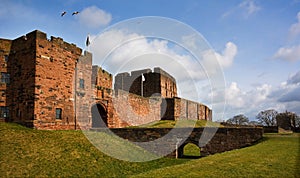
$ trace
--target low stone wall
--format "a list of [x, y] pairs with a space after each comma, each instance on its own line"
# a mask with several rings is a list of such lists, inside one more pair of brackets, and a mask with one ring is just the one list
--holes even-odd
[[263, 126], [264, 133], [278, 133], [278, 126]]
[[[263, 128], [178, 128], [174, 129], [170, 128], [115, 128], [110, 130], [118, 136], [122, 138], [126, 139], [132, 142], [141, 142], [138, 145], [142, 147], [148, 151], [157, 155], [164, 155], [170, 157], [183, 157], [183, 149], [186, 144], [191, 143], [195, 144], [200, 148], [201, 156], [204, 156], [240, 148], [253, 145], [262, 138], [263, 134]], [[208, 142], [205, 136], [211, 136]], [[100, 132], [102, 129], [93, 129]], [[152, 142], [151, 144], [147, 144], [147, 142]]]

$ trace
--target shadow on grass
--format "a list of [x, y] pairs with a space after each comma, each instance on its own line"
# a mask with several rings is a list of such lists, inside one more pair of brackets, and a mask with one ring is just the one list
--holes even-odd
[[[271, 138], [264, 136], [262, 138], [254, 142], [250, 145], [248, 146], [253, 146], [267, 141]], [[247, 145], [246, 147], [248, 147]]]
[[196, 159], [203, 158], [201, 156], [197, 156], [187, 155], [183, 155], [183, 156], [179, 158], [184, 159]]

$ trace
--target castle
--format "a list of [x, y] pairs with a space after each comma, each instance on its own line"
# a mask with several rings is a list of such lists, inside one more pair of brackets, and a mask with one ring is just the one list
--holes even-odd
[[113, 75], [100, 67], [92, 65], [92, 54], [86, 51], [82, 53], [82, 49], [73, 44], [69, 44], [58, 37], [52, 37], [48, 39], [46, 33], [36, 30], [25, 35], [13, 40], [5, 39], [0, 39], [0, 70], [1, 74], [0, 87], [0, 121], [15, 122], [38, 129], [87, 129], [93, 127], [100, 127], [107, 126], [110, 128], [119, 128], [129, 126], [139, 125], [163, 119], [173, 120], [186, 119], [199, 119], [212, 120], [212, 111], [206, 105], [177, 97], [177, 91], [176, 81], [170, 74], [159, 68], [139, 70], [128, 73], [120, 73], [115, 76], [114, 89], [113, 86]]

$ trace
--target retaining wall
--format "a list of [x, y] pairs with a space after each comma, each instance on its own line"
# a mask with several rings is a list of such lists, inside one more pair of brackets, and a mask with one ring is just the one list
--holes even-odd
[[[199, 147], [201, 151], [201, 156], [206, 156], [208, 155], [241, 148], [253, 145], [262, 138], [263, 134], [263, 128], [218, 128], [210, 127], [212, 128], [205, 127], [207, 128], [178, 128], [174, 129], [170, 128], [115, 128], [110, 130], [118, 136], [124, 139], [126, 139], [132, 142], [141, 142], [138, 145], [142, 147], [148, 151], [157, 155], [161, 155], [171, 157], [183, 157], [183, 149], [185, 145], [189, 143], [193, 143]], [[93, 129], [97, 131], [101, 131], [101, 129]], [[206, 138], [212, 138], [209, 140]], [[150, 145], [149, 142], [153, 142]]]

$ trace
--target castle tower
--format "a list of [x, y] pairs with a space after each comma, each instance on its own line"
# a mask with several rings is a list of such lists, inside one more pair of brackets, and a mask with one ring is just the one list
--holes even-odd
[[74, 106], [74, 80], [75, 68], [77, 61], [81, 55], [82, 50], [74, 45], [64, 42], [63, 39], [52, 37], [49, 41], [46, 34], [37, 30], [11, 41], [7, 62], [7, 72], [9, 75], [10, 84], [6, 86], [6, 92], [7, 98], [6, 105], [9, 109], [9, 114], [8, 121], [21, 123], [32, 127], [52, 129], [75, 129]]
[[131, 93], [146, 97], [149, 97], [153, 95], [158, 95], [165, 98], [169, 98], [176, 97], [177, 95], [177, 91], [176, 80], [169, 74], [157, 66], [152, 73], [152, 69], [147, 69], [135, 71], [132, 71], [131, 74], [127, 73], [121, 73], [116, 75], [115, 80], [114, 89], [117, 90], [122, 90], [127, 91]]

